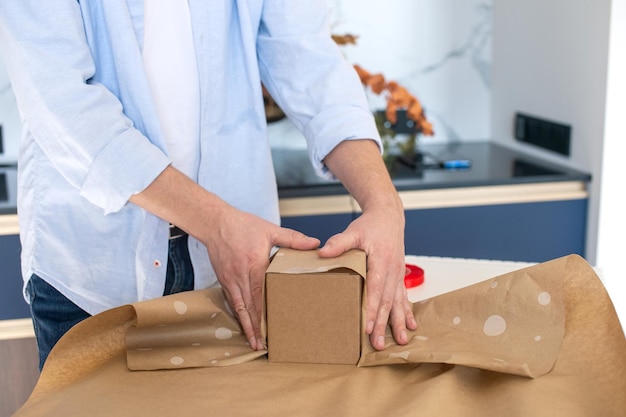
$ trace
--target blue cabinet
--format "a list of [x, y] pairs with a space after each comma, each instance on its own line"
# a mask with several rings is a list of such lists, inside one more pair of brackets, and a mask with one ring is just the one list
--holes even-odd
[[0, 235], [0, 283], [2, 286], [2, 291], [0, 291], [0, 320], [28, 318], [30, 314], [29, 306], [25, 301], [22, 294], [23, 281], [21, 276], [20, 261], [20, 257], [21, 247], [18, 235]]
[[571, 254], [585, 255], [586, 220], [587, 216], [587, 199], [478, 206], [415, 210], [406, 211], [406, 254], [515, 261], [541, 262]]
[[322, 244], [332, 236], [344, 230], [350, 223], [357, 214], [324, 214], [326, 215], [282, 217], [281, 222], [281, 226], [293, 229], [313, 237], [319, 238]]
[[[414, 255], [485, 259], [512, 261], [541, 262], [570, 254], [585, 255], [587, 206], [587, 198], [568, 200], [468, 206], [420, 209], [410, 209], [406, 211], [405, 245], [407, 254]], [[329, 237], [343, 230], [357, 214], [348, 213], [344, 214], [331, 214], [286, 216], [282, 217], [282, 225], [318, 238], [324, 243]]]
[[[415, 166], [408, 165], [406, 158], [400, 158], [390, 166], [391, 178], [403, 201], [406, 212], [406, 226], [405, 245], [407, 254], [417, 255], [536, 262], [541, 262], [570, 254], [585, 255], [588, 202], [587, 184], [592, 180], [590, 175], [572, 168], [551, 163], [490, 142], [472, 142], [424, 145], [420, 145], [421, 158], [415, 158]], [[343, 230], [357, 213], [353, 213], [354, 202], [350, 201], [346, 190], [337, 182], [324, 181], [316, 177], [307, 161], [306, 151], [280, 149], [273, 152], [281, 201], [282, 224], [324, 240]], [[466, 160], [472, 161], [471, 169], [439, 169], [436, 162]]]

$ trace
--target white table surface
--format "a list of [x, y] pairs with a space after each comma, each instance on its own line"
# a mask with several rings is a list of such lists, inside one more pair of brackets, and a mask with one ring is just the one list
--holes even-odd
[[[408, 289], [408, 297], [410, 301], [416, 302], [477, 283], [507, 273], [533, 265], [535, 263], [453, 258], [417, 256], [407, 255], [406, 262], [421, 267], [424, 271], [425, 279], [423, 284], [417, 287]], [[614, 305], [623, 329], [626, 322], [626, 291], [616, 282], [606, 280], [603, 276], [601, 268], [593, 268], [605, 286]]]

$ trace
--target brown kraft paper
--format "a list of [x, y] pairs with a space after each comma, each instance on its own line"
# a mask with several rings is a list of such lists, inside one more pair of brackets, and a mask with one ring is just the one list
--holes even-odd
[[[230, 356], [224, 354], [223, 344], [206, 356], [204, 365], [182, 369], [128, 370], [126, 337], [129, 329], [142, 322], [131, 305], [110, 310], [81, 322], [63, 337], [51, 353], [33, 394], [15, 416], [144, 416], [195, 415], [272, 416], [281, 415], [316, 416], [390, 416], [493, 415], [522, 416], [625, 416], [626, 405], [626, 339], [610, 299], [592, 268], [579, 256], [568, 256], [524, 269], [414, 305], [421, 327], [412, 334], [411, 345], [403, 347], [389, 345], [383, 356], [364, 350], [361, 361], [387, 366], [357, 367], [350, 365], [324, 365], [269, 363], [264, 356], [252, 361], [244, 351], [233, 351], [242, 337], [224, 316], [219, 327], [229, 328], [233, 336], [227, 339]], [[500, 315], [506, 324], [504, 332], [521, 333], [522, 349], [504, 343], [506, 349], [496, 351], [492, 339], [503, 327], [499, 319], [488, 326], [489, 317]], [[530, 371], [540, 373], [550, 366], [550, 361], [532, 362], [533, 351], [543, 342], [556, 352], [551, 368], [541, 377], [529, 378], [515, 374]], [[558, 313], [541, 325], [533, 322], [546, 315], [541, 308], [558, 306], [560, 296], [565, 326], [559, 327]], [[457, 348], [451, 349], [448, 341], [460, 328], [463, 324], [476, 335], [456, 342]], [[238, 365], [224, 367], [210, 362], [216, 358], [227, 361], [237, 357]], [[562, 289], [548, 287], [544, 280], [557, 283]], [[562, 344], [552, 343], [563, 329]], [[194, 298], [200, 293], [206, 300], [207, 292], [200, 291], [187, 296]], [[219, 316], [220, 301], [214, 301], [216, 312]], [[177, 297], [165, 297], [159, 301], [171, 302]], [[522, 327], [524, 317], [534, 323]], [[423, 344], [430, 341], [428, 355]], [[509, 277], [518, 282], [505, 284]], [[457, 365], [458, 357], [467, 363]], [[518, 299], [518, 291], [526, 295]], [[518, 311], [516, 318], [509, 314]], [[470, 317], [472, 311], [480, 313]]]
[[[546, 272], [544, 266], [520, 270], [414, 304], [413, 309], [418, 322], [418, 329], [410, 333], [408, 345], [400, 346], [395, 343], [388, 328], [386, 350], [378, 352], [372, 348], [367, 335], [362, 330], [361, 353], [358, 366], [364, 366], [430, 362], [456, 364], [532, 377], [543, 375], [551, 369], [558, 354], [564, 333], [563, 275]], [[255, 359], [266, 352], [252, 352], [219, 287], [209, 290], [189, 292], [133, 304], [137, 316], [136, 325], [127, 331], [127, 359], [131, 370], [175, 369], [190, 367], [221, 366], [236, 364]], [[307, 337], [304, 327], [296, 332], [305, 343], [292, 344], [304, 348], [320, 337], [313, 331]], [[313, 252], [300, 252], [293, 255], [295, 259], [303, 255], [308, 265], [315, 260]], [[312, 299], [305, 307], [315, 302], [315, 297], [305, 292], [306, 299]], [[343, 317], [335, 317], [341, 322]]]

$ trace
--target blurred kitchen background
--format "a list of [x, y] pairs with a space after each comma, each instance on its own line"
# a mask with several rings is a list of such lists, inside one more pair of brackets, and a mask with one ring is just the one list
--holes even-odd
[[[626, 156], [626, 125], [623, 114], [626, 101], [626, 0], [326, 0], [331, 11], [332, 34], [357, 36], [356, 44], [341, 47], [348, 61], [401, 84], [421, 102], [434, 128], [434, 136], [418, 136], [418, 146], [487, 142], [503, 146], [513, 152], [590, 174], [587, 185], [586, 225], [582, 223], [585, 258], [596, 267], [615, 304], [623, 323], [626, 316], [626, 290], [621, 262], [626, 244], [626, 209], [623, 196], [626, 179], [623, 160]], [[19, 239], [15, 212], [16, 184], [16, 165], [20, 133], [20, 118], [6, 72], [0, 47], [0, 282], [3, 287], [0, 309], [0, 370], [0, 382], [4, 397], [0, 395], [0, 417], [9, 416], [27, 398], [38, 376], [35, 346], [27, 308], [21, 297], [21, 279], [19, 275]], [[518, 112], [572, 126], [569, 156], [515, 140], [514, 119]], [[269, 135], [273, 148], [280, 151], [304, 149], [304, 140], [287, 119], [269, 124]], [[368, 92], [373, 111], [385, 108], [385, 99]], [[428, 210], [413, 210], [413, 225]], [[408, 232], [421, 240], [423, 229]], [[472, 236], [467, 236], [469, 246], [474, 244]], [[488, 169], [477, 165], [474, 170]], [[560, 240], [569, 240], [565, 233]]]
[[[625, 206], [617, 200], [626, 180], [621, 161], [626, 154], [626, 129], [621, 122], [620, 108], [625, 108], [625, 54], [618, 45], [625, 45], [626, 0], [587, 0], [572, 2], [565, 0], [484, 0], [390, 0], [385, 3], [373, 0], [327, 0], [332, 13], [332, 32], [339, 35], [350, 34], [358, 36], [356, 45], [344, 45], [342, 49], [348, 61], [403, 85], [420, 100], [434, 126], [434, 136], [421, 136], [419, 140], [426, 144], [483, 141], [487, 140], [556, 163], [583, 170], [591, 174], [586, 255], [587, 260], [619, 276], [619, 247], [623, 248], [622, 236], [626, 236]], [[572, 126], [570, 155], [566, 156], [516, 141], [513, 132], [514, 116], [518, 111]], [[287, 120], [270, 124], [270, 140], [275, 147], [305, 147], [303, 140]], [[370, 94], [372, 110], [385, 107], [381, 97]]]
[[[348, 61], [403, 85], [420, 100], [434, 126], [434, 137], [421, 136], [418, 140], [425, 144], [488, 141], [552, 162], [591, 173], [585, 257], [615, 281], [620, 278], [620, 263], [626, 233], [624, 204], [619, 196], [623, 192], [625, 176], [622, 169], [626, 137], [620, 109], [626, 108], [624, 80], [626, 0], [507, 0], [386, 0], [327, 0], [332, 14], [332, 32], [339, 35], [350, 34], [357, 36], [356, 44], [341, 47]], [[517, 141], [513, 132], [514, 116], [518, 111], [572, 126], [570, 155], [566, 156]], [[20, 130], [19, 116], [0, 54], [0, 165], [13, 165], [17, 158]], [[273, 146], [279, 148], [304, 148], [303, 140], [286, 119], [270, 125], [270, 139]], [[383, 98], [370, 95], [373, 110], [384, 107]], [[609, 285], [622, 285], [617, 280]]]

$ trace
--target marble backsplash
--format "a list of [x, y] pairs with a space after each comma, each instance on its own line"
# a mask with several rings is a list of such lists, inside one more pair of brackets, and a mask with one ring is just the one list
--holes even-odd
[[[372, 73], [382, 73], [387, 80], [394, 80], [406, 88], [419, 99], [425, 109], [427, 118], [434, 124], [435, 136], [420, 138], [425, 143], [439, 143], [481, 141], [490, 139], [490, 82], [492, 26], [492, 0], [390, 0], [383, 2], [376, 0], [327, 0], [331, 13], [332, 33], [339, 35], [350, 34], [358, 36], [357, 45], [347, 45], [342, 47], [345, 56], [349, 62], [359, 65]], [[276, 147], [305, 147], [303, 139], [287, 120], [270, 125], [270, 141]], [[372, 110], [384, 109], [385, 103], [383, 98], [369, 93]]]
[[[420, 139], [428, 143], [460, 142], [489, 139], [490, 133], [490, 83], [492, 16], [492, 0], [389, 0], [382, 2], [375, 0], [327, 0], [331, 13], [331, 24], [334, 35], [352, 34], [358, 36], [357, 44], [342, 47], [346, 59], [353, 64], [358, 64], [372, 73], [382, 73], [387, 80], [397, 81], [417, 97], [425, 108], [427, 117], [434, 124], [435, 136]], [[4, 152], [0, 154], [0, 164], [16, 160], [19, 134], [19, 117], [2, 58], [0, 54], [0, 123], [3, 127], [4, 139]], [[270, 124], [269, 134], [272, 145], [276, 147], [304, 147], [303, 138], [287, 120]], [[369, 94], [372, 110], [383, 108], [386, 102], [381, 97]]]
[[373, 0], [329, 0], [333, 11], [333, 32], [359, 34], [357, 45], [344, 48], [347, 59], [366, 68], [371, 72], [378, 72], [404, 86], [419, 99], [426, 110], [427, 116], [435, 124], [436, 139], [451, 140], [485, 139], [489, 134], [492, 7], [491, 0], [389, 0], [384, 3]]

